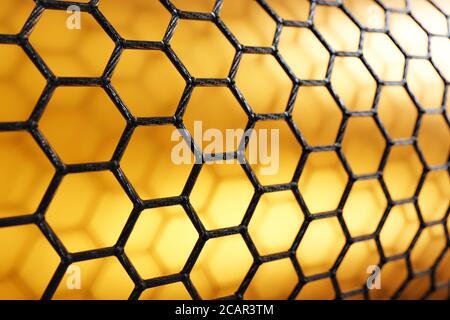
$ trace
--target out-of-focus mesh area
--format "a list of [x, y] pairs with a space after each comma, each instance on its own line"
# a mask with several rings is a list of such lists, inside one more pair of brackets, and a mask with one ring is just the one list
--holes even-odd
[[[450, 131], [450, 5], [448, 0], [127, 0], [56, 1], [56, 0], [2, 0], [0, 4], [0, 299], [445, 299], [450, 296], [449, 170]], [[195, 134], [196, 123], [202, 120], [203, 129], [279, 129], [279, 170], [273, 175], [264, 175], [265, 165], [250, 162], [248, 151], [225, 146], [214, 152], [215, 160]], [[195, 142], [190, 159], [202, 159], [201, 164], [176, 164], [170, 159], [175, 144], [190, 137], [178, 135], [173, 142], [174, 129], [187, 129]], [[369, 265], [381, 267], [381, 289], [368, 290], [366, 284]], [[81, 29], [67, 29], [66, 22], [75, 12], [66, 10], [76, 4], [81, 10]], [[227, 152], [235, 158], [245, 155], [244, 164], [217, 164], [217, 153]], [[77, 289], [75, 276], [79, 271], [81, 287]]]

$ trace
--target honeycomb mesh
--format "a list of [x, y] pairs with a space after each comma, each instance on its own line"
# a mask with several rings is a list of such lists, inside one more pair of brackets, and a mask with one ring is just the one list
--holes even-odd
[[[285, 20], [264, 0], [257, 0], [258, 5], [271, 17], [277, 26], [271, 47], [255, 47], [242, 45], [221, 18], [220, 11], [224, 0], [217, 0], [212, 13], [187, 12], [180, 10], [168, 0], [159, 0], [172, 16], [162, 42], [124, 40], [98, 8], [99, 0], [92, 0], [88, 3], [35, 0], [36, 6], [18, 35], [0, 35], [0, 44], [16, 44], [20, 46], [47, 80], [47, 85], [27, 122], [0, 122], [0, 131], [28, 131], [55, 167], [56, 172], [36, 212], [29, 215], [0, 219], [0, 228], [30, 224], [37, 225], [62, 260], [42, 296], [43, 299], [51, 299], [70, 264], [78, 262], [112, 256], [116, 256], [134, 283], [135, 287], [129, 299], [137, 299], [145, 289], [178, 282], [182, 282], [193, 299], [202, 298], [190, 278], [190, 274], [206, 242], [211, 239], [240, 233], [253, 257], [253, 264], [235, 294], [224, 298], [241, 299], [260, 266], [264, 263], [284, 259], [291, 259], [299, 280], [289, 297], [293, 300], [307, 283], [323, 279], [331, 279], [335, 293], [335, 298], [342, 299], [362, 294], [364, 298], [369, 299], [369, 289], [365, 286], [349, 292], [343, 291], [336, 277], [336, 272], [352, 244], [373, 239], [378, 250], [380, 267], [392, 261], [406, 259], [408, 275], [392, 297], [397, 299], [415, 278], [426, 276], [431, 277], [431, 285], [422, 298], [429, 297], [438, 290], [449, 290], [450, 282], [440, 283], [436, 280], [436, 269], [450, 247], [448, 224], [449, 210], [448, 206], [444, 218], [431, 222], [424, 221], [418, 202], [418, 196], [429, 171], [449, 170], [448, 163], [438, 166], [429, 166], [418, 143], [418, 137], [422, 116], [429, 113], [442, 115], [448, 127], [449, 121], [445, 108], [449, 84], [432, 57], [430, 42], [426, 58], [445, 83], [444, 98], [440, 108], [431, 110], [422, 107], [407, 83], [408, 62], [415, 57], [408, 54], [393, 36], [388, 27], [381, 29], [366, 28], [341, 1], [310, 0], [309, 17], [306, 21]], [[229, 87], [238, 99], [249, 106], [234, 82], [243, 53], [272, 55], [289, 76], [294, 86], [284, 113], [258, 114], [247, 107], [248, 127], [254, 127], [258, 120], [285, 120], [301, 146], [303, 152], [291, 183], [265, 186], [260, 183], [247, 162], [242, 163], [242, 167], [253, 184], [255, 193], [240, 226], [214, 230], [206, 230], [190, 201], [190, 194], [208, 156], [202, 157], [198, 148], [192, 147], [192, 152], [203, 162], [194, 166], [180, 196], [148, 200], [141, 199], [120, 167], [120, 162], [135, 129], [139, 126], [172, 125], [184, 130], [183, 117], [190, 92], [197, 86], [214, 86]], [[69, 253], [46, 220], [45, 213], [64, 176], [70, 173], [92, 172], [93, 171], [111, 171], [133, 203], [133, 209], [116, 244], [112, 247], [73, 253]], [[111, 160], [106, 162], [71, 165], [64, 164], [38, 127], [38, 122], [45, 109], [54, 89], [59, 86], [95, 86], [104, 88], [125, 119], [127, 125]], [[44, 10], [66, 10], [69, 5], [78, 5], [83, 12], [91, 14], [115, 44], [115, 49], [101, 77], [97, 78], [75, 77], [57, 77], [30, 43], [28, 38]], [[200, 235], [181, 272], [172, 275], [143, 280], [125, 253], [124, 247], [142, 211], [147, 209], [181, 204]], [[131, 49], [158, 50], [164, 52], [188, 84], [175, 115], [171, 117], [135, 118], [112, 85], [110, 79], [124, 49]], [[178, 22], [183, 19], [212, 21], [235, 48], [235, 55], [227, 79], [198, 78], [193, 77], [169, 44]], [[247, 227], [259, 200], [264, 193], [292, 190], [304, 214], [304, 222], [294, 242], [288, 251], [262, 256], [256, 248]], [[336, 99], [343, 116], [335, 144], [323, 147], [313, 147], [308, 144], [291, 116], [298, 89], [303, 86], [325, 86]], [[315, 214], [310, 212], [298, 187], [298, 181], [310, 153], [335, 151], [349, 179], [337, 210]], [[336, 216], [347, 240], [336, 261], [328, 272], [308, 277], [304, 274], [295, 254], [310, 222]], [[278, 46], [283, 27], [304, 28], [310, 29], [330, 54], [325, 80], [305, 80], [297, 78], [293, 70], [278, 51]], [[354, 175], [342, 150], [341, 141], [351, 117], [372, 117], [387, 143], [377, 172], [369, 175]], [[377, 179], [389, 202], [375, 233], [367, 236], [352, 237], [343, 216], [343, 208], [355, 181]], [[361, 61], [376, 81], [376, 95], [370, 111], [349, 111], [338, 97], [331, 83], [331, 73], [336, 57], [355, 57]], [[412, 138], [402, 140], [394, 140], [390, 138], [378, 114], [378, 105], [381, 87], [394, 85], [404, 87], [416, 106], [418, 115]], [[413, 197], [397, 201], [392, 199], [383, 177], [383, 171], [392, 147], [397, 145], [412, 145], [418, 154], [423, 170]], [[393, 206], [412, 203], [417, 211], [420, 226], [408, 248], [404, 253], [387, 258], [380, 240], [380, 232]], [[386, 34], [405, 57], [406, 65], [402, 81], [384, 81], [379, 78], [363, 54], [363, 43], [367, 32]], [[332, 6], [338, 8], [361, 30], [357, 52], [335, 51], [316, 28], [313, 21], [317, 6]], [[430, 269], [418, 272], [413, 269], [410, 258], [411, 252], [423, 231], [429, 226], [442, 225], [446, 233], [446, 245]], [[450, 38], [450, 31], [445, 35], [431, 34], [411, 12], [409, 0], [405, 0], [406, 7], [401, 9], [391, 8], [379, 0], [374, 1], [385, 11], [387, 21], [392, 12], [407, 13], [430, 37]], [[448, 29], [450, 16], [435, 1], [426, 0], [446, 17]], [[226, 155], [241, 158], [243, 149]]]

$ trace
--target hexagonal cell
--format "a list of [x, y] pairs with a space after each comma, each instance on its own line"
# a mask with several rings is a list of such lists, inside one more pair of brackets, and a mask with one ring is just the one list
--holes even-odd
[[50, 183], [54, 170], [51, 164], [29, 133], [25, 132], [2, 132], [0, 135], [0, 150], [4, 150], [0, 159], [0, 192], [2, 195], [0, 198], [0, 218], [17, 215], [34, 213], [43, 197]]
[[102, 88], [96, 87], [58, 87], [54, 93], [52, 98], [48, 104], [40, 121], [39, 126], [50, 143], [65, 163], [81, 163], [106, 161], [110, 160], [126, 124], [124, 119]]
[[416, 234], [419, 228], [419, 220], [414, 205], [410, 203], [408, 204], [394, 206], [390, 211], [380, 233], [380, 241], [386, 256], [391, 256], [404, 253], [408, 248]]
[[344, 0], [343, 3], [362, 25], [368, 28], [376, 28], [380, 29], [384, 28], [385, 24], [385, 14], [383, 8], [377, 4], [375, 0]]
[[81, 29], [70, 29], [66, 27], [68, 16], [65, 10], [45, 10], [30, 36], [30, 42], [57, 76], [80, 77], [97, 77], [101, 76], [111, 55], [114, 48], [114, 43], [90, 14], [83, 12], [80, 13]]
[[429, 300], [448, 300], [449, 295], [449, 291], [448, 288], [440, 288], [429, 294], [426, 299]]
[[407, 77], [407, 82], [408, 86], [422, 107], [428, 109], [438, 108], [442, 105], [444, 94], [444, 83], [437, 72], [428, 60], [411, 59], [409, 63]]
[[329, 52], [327, 50], [310, 29], [306, 28], [283, 27], [279, 42], [279, 51], [283, 57], [292, 69], [298, 78], [303, 79], [321, 80], [325, 78], [330, 56]]
[[448, 300], [449, 294], [449, 289], [444, 287], [445, 288], [438, 288], [433, 291], [426, 294], [426, 300]]
[[293, 290], [298, 281], [298, 277], [290, 259], [282, 259], [262, 264], [258, 269], [247, 289], [244, 295], [244, 299], [253, 300], [276, 300], [287, 299]]
[[447, 250], [446, 254], [440, 262], [436, 270], [436, 279], [438, 283], [444, 283], [449, 281], [450, 279], [450, 250]]
[[432, 57], [433, 62], [448, 81], [450, 81], [450, 60], [446, 57], [450, 56], [450, 39], [443, 37], [431, 37], [431, 42], [430, 49]]
[[20, 32], [26, 21], [26, 20], [31, 13], [35, 5], [35, 3], [31, 0], [4, 0], [0, 9], [0, 34], [16, 34]]
[[348, 180], [348, 177], [344, 169], [335, 152], [316, 152], [309, 155], [301, 176], [299, 182], [299, 189], [311, 213], [317, 213], [336, 209], [341, 199]]
[[380, 278], [382, 282], [381, 288], [376, 290], [369, 290], [370, 299], [377, 300], [386, 300], [391, 298], [395, 294], [402, 284], [408, 275], [406, 261], [402, 259], [390, 262], [384, 265], [381, 269]]
[[311, 221], [304, 235], [297, 250], [297, 257], [303, 272], [308, 276], [321, 273], [328, 272], [331, 268], [342, 250], [345, 243], [345, 237], [341, 227], [337, 218], [329, 218]]
[[365, 296], [361, 293], [356, 293], [358, 294], [353, 294], [349, 296], [347, 296], [342, 300], [351, 301], [360, 301], [365, 300]]
[[347, 226], [352, 237], [356, 237], [371, 234], [375, 232], [379, 224], [387, 205], [387, 200], [379, 183], [378, 180], [359, 180], [354, 183], [349, 196], [345, 204], [343, 211], [343, 215]]
[[372, 117], [353, 117], [349, 119], [344, 135], [342, 143], [342, 148], [345, 156], [349, 163], [352, 170], [355, 174], [370, 174], [374, 173], [378, 170], [382, 156], [386, 146], [386, 143], [375, 121]]
[[214, 0], [204, 0], [200, 1], [196, 0], [171, 0], [172, 3], [180, 10], [198, 12], [211, 12], [213, 9], [216, 1]]
[[[105, 258], [76, 262], [69, 266], [55, 293], [53, 299], [58, 300], [121, 300], [128, 299], [134, 288], [134, 284], [116, 257]], [[77, 283], [76, 277], [80, 277], [80, 288], [75, 290]]]
[[265, 11], [262, 6], [255, 1], [243, 1], [235, 2], [225, 1], [222, 5], [220, 13], [220, 16], [224, 22], [240, 43], [246, 46], [261, 46], [270, 47], [272, 44], [276, 28], [276, 23]]
[[159, 286], [148, 289], [143, 292], [139, 298], [139, 300], [190, 300], [192, 299], [182, 282], [175, 282], [177, 283], [166, 284], [168, 285]]
[[[138, 127], [134, 132], [128, 145], [121, 161], [121, 166], [125, 174], [131, 182], [141, 198], [146, 199], [152, 199], [179, 195], [183, 189], [194, 163], [192, 158], [184, 159], [185, 161], [178, 162], [173, 153], [177, 146], [184, 146], [186, 150], [186, 154], [190, 152], [189, 146], [180, 136], [178, 130], [173, 126], [169, 125], [167, 126], [152, 126]], [[180, 139], [176, 141], [173, 140], [174, 135]]]
[[399, 297], [399, 299], [404, 300], [418, 300], [423, 298], [423, 297], [427, 292], [430, 288], [431, 284], [431, 280], [429, 276], [425, 275], [426, 276], [422, 276], [414, 278], [408, 282], [408, 284], [405, 289]]
[[287, 183], [291, 182], [296, 168], [300, 159], [302, 151], [300, 144], [285, 121], [270, 120], [268, 121], [258, 121], [253, 130], [246, 151], [246, 158], [261, 184], [266, 185]]
[[410, 55], [422, 56], [426, 56], [428, 51], [428, 38], [425, 32], [409, 15], [401, 13], [392, 13], [390, 16], [390, 24], [389, 28], [392, 35], [395, 38], [406, 53]]
[[0, 77], [2, 80], [0, 83], [0, 102], [2, 106], [0, 113], [0, 122], [26, 121], [34, 108], [45, 86], [46, 81], [29, 59], [25, 53], [20, 47], [13, 45], [2, 45], [0, 48]]
[[108, 0], [106, 1], [100, 1], [99, 6], [100, 11], [104, 14], [107, 19], [123, 38], [134, 40], [144, 40], [161, 41], [163, 38], [171, 18], [169, 11], [157, 0], [130, 0], [125, 2], [120, 0]]
[[141, 277], [145, 279], [173, 274], [180, 272], [184, 266], [198, 238], [198, 233], [186, 213], [181, 206], [170, 206], [145, 210], [141, 214], [125, 246], [125, 252], [137, 270]]
[[270, 7], [281, 17], [286, 20], [293, 20], [306, 21], [308, 18], [310, 9], [310, 5], [309, 1], [305, 0], [266, 0]]
[[258, 251], [262, 255], [266, 255], [281, 252], [288, 251], [292, 245], [299, 231], [304, 218], [303, 214], [300, 207], [291, 191], [276, 192], [263, 194], [252, 216], [248, 229], [250, 235]]
[[417, 241], [412, 249], [410, 258], [413, 270], [418, 272], [423, 271], [432, 267], [439, 255], [442, 253], [446, 246], [445, 230], [442, 225], [436, 225], [423, 229]]
[[185, 81], [168, 58], [162, 51], [152, 50], [125, 50], [122, 55], [111, 80], [113, 85], [131, 112], [136, 116], [141, 117], [172, 116], [175, 112], [184, 89], [185, 85]]
[[398, 145], [391, 148], [386, 165], [383, 171], [383, 177], [391, 197], [395, 200], [407, 199], [413, 196], [417, 187], [423, 168], [418, 156], [412, 145]]
[[47, 220], [69, 251], [74, 252], [110, 246], [114, 245], [122, 230], [133, 207], [131, 202], [111, 172], [104, 171], [75, 174], [71, 174], [64, 177], [46, 213]]
[[203, 299], [210, 299], [228, 296], [236, 292], [248, 272], [253, 260], [251, 255], [241, 235], [237, 234], [228, 236], [210, 239], [206, 243], [190, 275], [194, 285]]
[[206, 154], [228, 152], [232, 152], [237, 150], [244, 134], [248, 119], [243, 109], [229, 88], [225, 87], [196, 87], [193, 91], [183, 118], [183, 122], [200, 149]]
[[447, 163], [448, 159], [448, 155], [450, 148], [450, 129], [447, 124], [445, 118], [441, 115], [423, 115], [422, 120], [418, 135], [418, 145], [428, 165], [442, 165]]
[[444, 0], [434, 0], [434, 1], [442, 10], [448, 14], [449, 12], [450, 14], [450, 3], [448, 1]]
[[447, 229], [450, 237], [450, 220], [448, 217], [447, 219]]
[[254, 193], [253, 187], [241, 166], [236, 163], [232, 164], [206, 163], [202, 168], [190, 196], [190, 201], [192, 205], [202, 221], [206, 229], [217, 229], [240, 225]]
[[293, 85], [290, 79], [273, 55], [248, 54], [244, 54], [241, 61], [236, 78], [236, 83], [251, 107], [257, 113], [281, 113], [286, 110], [291, 90]]
[[426, 174], [425, 181], [419, 194], [418, 200], [422, 215], [426, 222], [443, 219], [448, 208], [450, 196], [450, 179], [447, 171], [432, 171]]
[[344, 103], [347, 108], [351, 111], [366, 111], [372, 108], [376, 87], [375, 79], [372, 77], [367, 69], [359, 58], [349, 57], [336, 57], [331, 78], [332, 84], [337, 93]]
[[383, 33], [366, 33], [364, 38], [363, 53], [369, 64], [380, 79], [384, 81], [401, 81], [403, 77], [405, 63], [405, 59], [402, 53], [389, 37], [389, 36]]
[[404, 87], [390, 86], [383, 86], [381, 92], [378, 104], [378, 115], [386, 130], [391, 139], [405, 139], [410, 138], [413, 134], [418, 115], [417, 109]]
[[410, 4], [411, 11], [414, 16], [429, 33], [447, 35], [448, 31], [447, 26], [447, 20], [444, 14], [443, 14], [431, 3], [425, 0], [412, 0]]
[[326, 87], [320, 86], [305, 86], [299, 88], [298, 95], [292, 114], [293, 118], [302, 134], [309, 145], [315, 146], [322, 145], [330, 145], [335, 143], [337, 135], [342, 119], [342, 113], [332, 96]]
[[23, 226], [19, 226], [0, 228], [0, 242], [5, 245], [0, 246], [0, 258], [2, 262], [0, 265], [0, 300], [36, 300], [41, 298], [58, 265], [60, 259], [47, 240], [35, 225], [27, 225]]
[[180, 20], [176, 28], [171, 43], [173, 49], [189, 71], [194, 77], [207, 78], [226, 78], [230, 70], [235, 51], [231, 44], [214, 24], [208, 21], [188, 20]]
[[387, 8], [394, 9], [401, 9], [405, 8], [406, 4], [406, 2], [402, 0], [381, 0], [381, 1]]
[[450, 95], [448, 95], [447, 98], [445, 109], [446, 115], [449, 120], [450, 118]]
[[331, 279], [327, 278], [319, 280], [310, 282], [303, 286], [300, 292], [296, 298], [296, 300], [332, 300], [335, 296], [335, 291]]
[[[333, 6], [325, 6], [319, 5], [315, 8], [314, 19], [314, 24], [319, 32], [323, 35], [324, 39], [329, 43], [334, 50], [339, 51], [357, 51], [358, 49], [360, 34], [360, 30], [340, 8]], [[339, 29], [335, 27], [339, 25]]]
[[367, 284], [367, 280], [371, 273], [367, 271], [370, 266], [377, 265], [379, 261], [379, 256], [376, 245], [375, 240], [369, 240], [367, 241], [357, 242], [351, 245], [349, 249], [346, 253], [338, 269], [336, 274], [341, 290], [348, 291], [361, 288]]

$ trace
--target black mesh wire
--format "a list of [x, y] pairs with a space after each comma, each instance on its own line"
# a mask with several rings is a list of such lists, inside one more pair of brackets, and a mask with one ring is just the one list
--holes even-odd
[[[327, 278], [332, 280], [336, 298], [341, 299], [360, 294], [369, 299], [369, 290], [366, 286], [350, 292], [343, 292], [336, 277], [336, 272], [351, 245], [356, 242], [374, 239], [379, 253], [381, 267], [388, 262], [403, 259], [407, 261], [408, 276], [392, 298], [398, 298], [412, 280], [420, 276], [431, 276], [431, 287], [422, 298], [426, 298], [439, 289], [450, 289], [450, 282], [437, 284], [435, 275], [437, 267], [450, 247], [450, 241], [447, 224], [450, 208], [447, 208], [445, 216], [442, 220], [425, 223], [418, 202], [418, 196], [428, 171], [449, 170], [449, 165], [430, 167], [426, 162], [417, 140], [422, 116], [427, 113], [438, 113], [443, 115], [448, 126], [449, 120], [445, 113], [445, 102], [439, 110], [426, 110], [414, 97], [406, 81], [408, 61], [413, 57], [403, 50], [388, 28], [382, 29], [371, 29], [363, 26], [341, 1], [333, 2], [311, 0], [308, 21], [297, 21], [285, 20], [276, 13], [265, 0], [256, 0], [277, 25], [272, 47], [252, 47], [241, 45], [219, 16], [223, 0], [217, 0], [212, 13], [185, 12], [178, 9], [168, 0], [159, 0], [173, 16], [162, 42], [124, 40], [98, 9], [99, 0], [92, 0], [88, 3], [35, 0], [36, 6], [18, 35], [0, 35], [0, 44], [15, 44], [20, 45], [47, 80], [47, 85], [29, 119], [24, 122], [0, 123], [0, 132], [26, 130], [30, 133], [57, 170], [36, 212], [29, 215], [0, 219], [0, 227], [36, 224], [59, 255], [61, 262], [42, 296], [43, 299], [51, 299], [70, 264], [77, 262], [111, 256], [116, 256], [135, 284], [129, 299], [137, 299], [145, 289], [181, 281], [194, 299], [201, 299], [189, 275], [205, 243], [209, 239], [238, 233], [242, 235], [253, 257], [254, 262], [236, 293], [229, 299], [241, 299], [260, 265], [266, 262], [287, 258], [291, 260], [300, 279], [289, 298], [295, 298], [304, 285], [312, 281]], [[249, 127], [253, 127], [258, 120], [271, 119], [285, 119], [302, 147], [303, 153], [291, 183], [265, 187], [259, 183], [248, 163], [244, 162], [242, 166], [255, 187], [255, 194], [240, 226], [215, 230], [206, 230], [190, 203], [189, 195], [204, 164], [195, 164], [181, 195], [171, 198], [142, 200], [121, 170], [120, 161], [134, 130], [138, 126], [172, 124], [179, 128], [184, 128], [183, 117], [189, 94], [195, 86], [228, 86], [239, 100], [245, 101], [236, 86], [234, 80], [243, 53], [266, 54], [273, 55], [292, 80], [294, 87], [285, 112], [278, 114], [257, 114], [248, 108]], [[116, 244], [111, 247], [70, 254], [45, 219], [45, 213], [63, 177], [68, 173], [111, 170], [133, 203], [134, 208]], [[98, 86], [104, 88], [128, 123], [110, 162], [76, 165], [65, 165], [38, 128], [38, 122], [55, 88], [70, 85], [85, 86]], [[28, 37], [45, 9], [66, 10], [69, 5], [76, 5], [83, 11], [91, 14], [115, 43], [115, 49], [101, 78], [56, 77], [29, 42]], [[377, 82], [376, 94], [371, 111], [359, 112], [349, 111], [339, 102], [343, 115], [343, 120], [335, 144], [324, 147], [310, 147], [305, 141], [291, 116], [297, 92], [300, 86], [325, 86], [334, 93], [330, 78], [335, 58], [341, 56], [356, 57], [362, 61]], [[142, 279], [125, 253], [124, 247], [141, 212], [145, 209], [178, 204], [183, 206], [200, 235], [181, 273], [150, 279]], [[110, 79], [123, 50], [129, 48], [148, 50], [160, 50], [166, 53], [188, 84], [174, 117], [137, 118], [132, 115], [111, 84]], [[207, 20], [215, 24], [234, 47], [236, 52], [228, 77], [224, 79], [193, 78], [171, 47], [169, 43], [179, 19]], [[292, 190], [305, 215], [305, 220], [290, 250], [262, 257], [256, 249], [247, 228], [262, 193]], [[314, 215], [310, 213], [298, 189], [298, 181], [310, 152], [327, 151], [336, 151], [350, 179], [337, 210]], [[346, 243], [330, 271], [311, 277], [305, 276], [296, 257], [296, 252], [310, 221], [337, 216], [346, 238]], [[325, 81], [312, 81], [298, 79], [279, 53], [277, 48], [283, 26], [309, 28], [330, 53], [330, 57]], [[341, 148], [341, 143], [349, 118], [356, 116], [372, 116], [387, 142], [379, 168], [375, 174], [360, 176], [353, 174]], [[388, 205], [374, 234], [355, 238], [351, 236], [343, 216], [343, 208], [355, 180], [378, 179], [388, 199]], [[378, 104], [381, 86], [402, 85], [414, 101], [419, 113], [412, 138], [396, 142], [390, 139], [385, 128], [378, 115]], [[413, 197], [399, 201], [392, 200], [383, 177], [383, 171], [391, 148], [399, 144], [413, 145], [419, 156], [423, 167], [421, 178]], [[313, 24], [316, 5], [337, 6], [357, 25], [361, 32], [358, 51], [354, 52], [334, 51]], [[365, 32], [385, 33], [402, 53], [407, 61], [403, 79], [399, 82], [389, 82], [380, 80], [362, 53]], [[380, 241], [380, 233], [393, 205], [412, 203], [416, 208], [420, 223], [419, 229], [405, 253], [387, 258]], [[430, 225], [442, 225], [446, 231], [446, 245], [432, 267], [424, 271], [414, 272], [409, 255], [423, 230]], [[386, 13], [386, 27], [391, 12], [407, 13], [430, 36], [443, 36], [430, 34], [412, 14], [408, 0], [404, 9], [389, 8], [382, 1], [376, 0]], [[447, 98], [449, 85], [431, 57], [431, 47], [429, 41], [427, 58], [445, 83], [444, 102]], [[449, 26], [450, 16], [433, 1], [427, 0], [446, 17]], [[241, 158], [243, 149], [230, 155]], [[199, 158], [202, 154], [193, 146], [192, 150]], [[205, 155], [202, 163], [211, 156]], [[450, 37], [450, 31], [444, 37]]]

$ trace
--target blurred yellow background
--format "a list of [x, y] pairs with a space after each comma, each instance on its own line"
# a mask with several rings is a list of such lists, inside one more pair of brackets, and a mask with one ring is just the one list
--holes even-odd
[[[246, 299], [335, 299], [336, 286], [350, 298], [359, 298], [368, 278], [367, 267], [379, 264], [381, 258], [373, 234], [377, 234], [385, 256], [394, 258], [381, 266], [382, 289], [368, 291], [369, 298], [388, 299], [405, 283], [400, 299], [419, 299], [429, 292], [431, 285], [440, 287], [429, 298], [446, 298], [450, 281], [449, 209], [450, 183], [448, 174], [450, 98], [450, 43], [448, 22], [444, 14], [425, 0], [411, 0], [407, 9], [403, 0], [380, 1], [388, 10], [370, 0], [344, 0], [330, 6], [314, 4], [314, 17], [309, 17], [311, 3], [305, 0], [265, 0], [280, 19], [301, 21], [283, 27], [277, 41], [279, 57], [291, 69], [289, 75], [273, 54], [243, 53], [234, 79], [242, 100], [227, 86], [193, 87], [182, 121], [192, 135], [195, 121], [203, 121], [204, 128], [246, 129], [249, 107], [256, 115], [289, 113], [302, 138], [303, 147], [286, 120], [257, 121], [255, 128], [280, 130], [279, 171], [274, 175], [263, 175], [261, 164], [250, 164], [257, 180], [263, 187], [299, 181], [293, 190], [262, 193], [246, 230], [259, 256], [290, 252], [295, 253], [260, 265], [242, 296]], [[133, 209], [133, 203], [112, 171], [69, 173], [63, 177], [45, 213], [45, 219], [70, 254], [115, 245]], [[110, 161], [128, 122], [103, 87], [62, 86], [55, 88], [36, 126], [65, 165]], [[44, 10], [29, 36], [29, 42], [56, 77], [101, 77], [116, 45], [90, 13], [81, 12], [81, 30], [66, 29], [68, 13], [63, 10]], [[112, 87], [134, 118], [173, 117], [186, 90], [186, 79], [162, 50], [124, 49], [110, 79]], [[183, 205], [143, 209], [123, 250], [142, 279], [146, 280], [180, 273], [200, 237]], [[28, 131], [0, 131], [0, 219], [35, 214], [57, 170]], [[173, 125], [136, 126], [118, 166], [142, 200], [180, 196], [194, 165], [171, 162]], [[60, 258], [36, 224], [0, 227], [0, 299], [40, 299], [60, 262]], [[214, 164], [204, 164], [188, 200], [206, 231], [237, 226], [242, 223], [256, 190], [240, 165]], [[241, 233], [207, 240], [189, 276], [201, 298], [210, 299], [235, 294], [255, 261]], [[227, 78], [237, 50], [213, 22], [179, 19], [170, 40], [170, 47], [193, 78]], [[45, 78], [18, 44], [0, 44], [0, 123], [24, 122], [30, 117], [47, 83]], [[99, 0], [98, 9], [123, 39], [161, 42], [173, 15], [157, 0]], [[81, 289], [69, 289], [70, 273], [66, 273], [55, 292], [54, 299], [127, 299], [136, 286], [115, 256], [74, 263], [81, 271]], [[255, 0], [224, 1], [218, 15], [242, 46], [272, 48], [278, 23]], [[0, 34], [18, 34], [36, 4], [31, 0], [2, 0], [0, 7]], [[184, 282], [176, 282], [143, 290], [140, 299], [191, 299]], [[171, 0], [171, 5], [185, 11], [212, 12], [214, 0]], [[334, 213], [338, 209], [350, 237], [367, 237], [346, 247], [337, 270], [335, 263], [346, 243], [346, 234]], [[449, 18], [450, 6], [448, 0], [434, 0]], [[414, 273], [434, 268], [433, 278], [427, 271], [409, 280], [407, 262]], [[390, 32], [363, 32], [349, 17], [373, 31], [389, 28]], [[316, 85], [294, 86], [293, 80], [317, 80]], [[330, 77], [330, 50], [343, 53], [334, 59]], [[304, 147], [323, 147], [323, 151], [306, 154]], [[298, 268], [307, 277], [318, 275], [313, 281], [299, 279]], [[366, 178], [349, 184], [349, 173]], [[378, 83], [356, 52], [360, 52], [377, 79]], [[304, 166], [302, 172], [295, 172], [300, 159]], [[436, 169], [425, 173], [425, 164]], [[337, 144], [340, 155], [331, 148]], [[386, 212], [392, 200], [397, 203]], [[391, 146], [388, 141], [402, 142]]]

